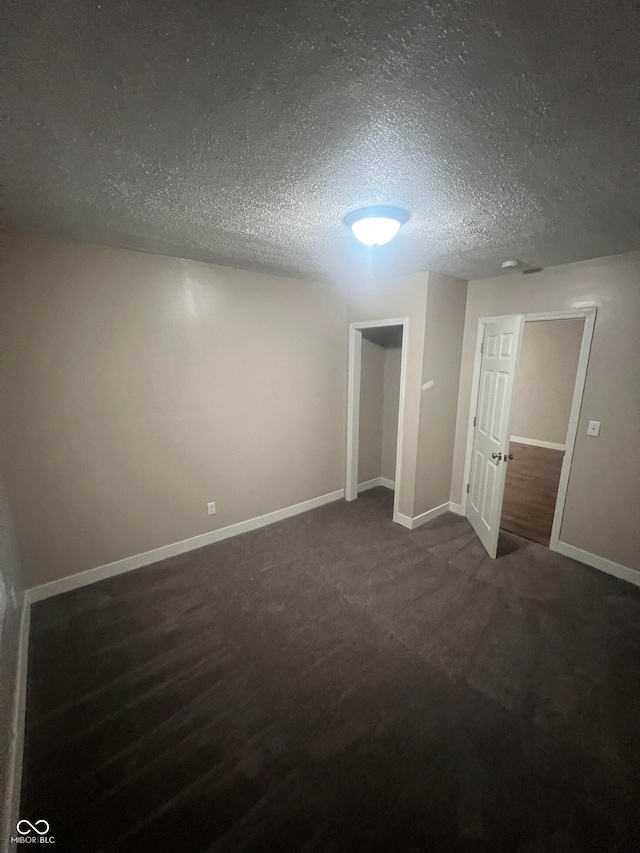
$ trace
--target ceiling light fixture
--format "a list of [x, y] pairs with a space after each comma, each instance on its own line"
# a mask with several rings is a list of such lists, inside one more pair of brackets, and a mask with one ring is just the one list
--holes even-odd
[[394, 238], [402, 225], [409, 221], [410, 215], [405, 209], [389, 205], [379, 205], [358, 209], [348, 214], [344, 221], [359, 241], [368, 246], [384, 245]]

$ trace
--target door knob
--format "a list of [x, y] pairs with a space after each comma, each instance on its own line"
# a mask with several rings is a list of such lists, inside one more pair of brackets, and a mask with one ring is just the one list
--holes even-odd
[[494, 452], [491, 454], [491, 458], [496, 460], [499, 461], [502, 459], [502, 453], [498, 452]]

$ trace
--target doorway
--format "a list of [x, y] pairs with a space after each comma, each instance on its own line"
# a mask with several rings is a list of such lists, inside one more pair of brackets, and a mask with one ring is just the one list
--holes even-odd
[[[490, 556], [496, 558], [500, 530], [509, 530], [557, 550], [596, 314], [595, 306], [578, 310], [479, 319], [465, 466], [466, 489], [463, 498], [463, 510]], [[524, 339], [530, 340], [523, 361], [522, 388], [518, 387]], [[525, 435], [528, 430], [547, 436], [564, 437], [564, 441]], [[555, 326], [547, 321], [579, 321], [571, 325]]]
[[393, 521], [397, 520], [401, 474], [406, 352], [407, 318], [355, 323], [350, 325], [348, 406], [347, 429], [347, 459], [345, 496], [348, 501], [356, 499], [359, 493], [378, 486], [394, 490]]
[[549, 547], [563, 461], [565, 455], [569, 421], [584, 327], [584, 318], [525, 321], [520, 354], [514, 382], [508, 457], [500, 525], [500, 529]]

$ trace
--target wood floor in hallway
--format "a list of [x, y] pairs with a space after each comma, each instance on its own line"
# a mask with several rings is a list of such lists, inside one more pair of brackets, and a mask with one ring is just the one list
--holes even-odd
[[640, 589], [517, 538], [498, 560], [489, 560], [465, 519], [448, 514], [412, 532], [391, 523], [392, 493], [377, 487], [351, 503], [341, 501], [247, 534], [35, 604], [31, 613], [26, 731], [21, 818], [48, 820], [59, 851], [90, 853], [224, 853], [284, 851], [518, 853], [619, 853], [640, 849]]
[[509, 449], [514, 458], [508, 462], [502, 508], [501, 523], [502, 529], [543, 545], [548, 546], [550, 542], [560, 478], [564, 455], [564, 451], [527, 445], [511, 441]]

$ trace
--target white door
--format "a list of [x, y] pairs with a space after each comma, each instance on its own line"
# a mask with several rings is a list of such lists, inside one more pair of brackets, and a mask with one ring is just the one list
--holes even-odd
[[518, 315], [498, 319], [485, 324], [477, 408], [474, 423], [474, 436], [467, 516], [491, 558], [496, 557], [508, 452], [512, 393], [522, 334], [523, 316]]

